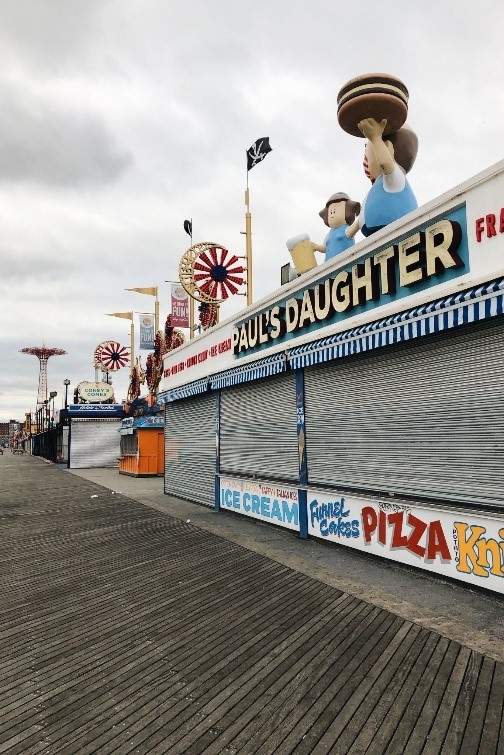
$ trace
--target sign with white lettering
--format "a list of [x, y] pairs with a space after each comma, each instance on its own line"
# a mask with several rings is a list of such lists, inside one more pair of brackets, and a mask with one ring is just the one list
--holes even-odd
[[119, 416], [124, 414], [124, 406], [121, 404], [73, 404], [68, 406], [67, 412], [70, 417], [75, 416], [84, 416], [88, 417], [92, 416], [96, 417], [105, 416]]
[[190, 324], [189, 311], [190, 304], [189, 300], [189, 296], [183, 287], [179, 283], [171, 285], [171, 304], [172, 326], [174, 327], [189, 328]]
[[160, 386], [160, 392], [198, 379], [208, 374], [216, 373], [233, 366], [233, 359], [231, 349], [231, 335], [232, 325], [224, 323], [222, 327], [212, 329], [205, 334], [187, 342], [172, 352], [168, 352], [163, 359], [163, 376]]
[[373, 236], [361, 241], [355, 248], [301, 276], [287, 288], [281, 288], [259, 304], [250, 306], [242, 314], [220, 324], [166, 356], [164, 360], [164, 376], [160, 390], [167, 390], [231, 368], [245, 360], [250, 361], [321, 338], [430, 302], [436, 298], [459, 292], [483, 281], [490, 281], [504, 274], [504, 160], [465, 184], [422, 207], [401, 221]]
[[396, 239], [394, 243], [375, 249], [372, 253], [300, 290], [288, 298], [279, 301], [274, 306], [243, 321], [233, 329], [233, 355], [249, 355], [272, 345], [288, 342], [301, 334], [312, 333], [358, 314], [409, 296], [412, 291], [418, 292], [444, 281], [457, 277], [469, 270], [469, 256], [467, 239], [465, 207], [461, 207], [440, 218], [436, 219]]

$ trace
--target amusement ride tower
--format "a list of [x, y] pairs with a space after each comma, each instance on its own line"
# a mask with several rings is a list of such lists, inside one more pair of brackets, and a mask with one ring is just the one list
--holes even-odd
[[43, 345], [40, 347], [27, 347], [20, 350], [21, 353], [23, 353], [35, 356], [39, 359], [40, 367], [37, 400], [37, 409], [47, 403], [47, 364], [50, 357], [57, 355], [64, 355], [67, 353], [65, 350], [57, 348], [50, 348]]

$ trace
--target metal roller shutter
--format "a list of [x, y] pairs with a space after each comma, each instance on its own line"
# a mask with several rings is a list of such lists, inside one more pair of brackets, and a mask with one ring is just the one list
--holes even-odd
[[226, 388], [221, 391], [220, 426], [220, 473], [225, 474], [259, 478], [264, 480], [297, 482], [299, 478], [299, 464], [296, 417], [294, 373], [289, 372], [260, 380]]
[[186, 399], [170, 403], [165, 406], [165, 493], [174, 496], [210, 506], [215, 505], [216, 435], [216, 393], [196, 395]]
[[309, 484], [411, 495], [425, 498], [503, 507], [504, 469], [504, 319], [497, 316], [491, 320], [306, 369], [305, 374], [305, 407]]
[[118, 431], [122, 422], [115, 419], [78, 419], [72, 418], [70, 434], [70, 468], [94, 468], [117, 467], [120, 453], [120, 435]]

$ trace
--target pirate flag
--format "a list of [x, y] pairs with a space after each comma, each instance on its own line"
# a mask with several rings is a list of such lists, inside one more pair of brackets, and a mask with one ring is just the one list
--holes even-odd
[[192, 240], [192, 221], [190, 220], [184, 220], [183, 226], [185, 231], [191, 238]]
[[254, 167], [257, 163], [261, 162], [272, 149], [269, 143], [269, 137], [264, 137], [257, 140], [247, 151], [247, 171]]

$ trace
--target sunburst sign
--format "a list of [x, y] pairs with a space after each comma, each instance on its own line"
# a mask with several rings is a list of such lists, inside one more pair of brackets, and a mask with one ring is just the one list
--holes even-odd
[[179, 275], [181, 284], [189, 295], [198, 301], [210, 304], [220, 303], [238, 292], [239, 287], [244, 283], [244, 268], [239, 262], [239, 258], [220, 245], [212, 242], [200, 242], [189, 248], [183, 256], [179, 265]]
[[129, 363], [130, 359], [130, 353], [129, 349], [114, 341], [106, 341], [97, 346], [94, 353], [95, 366], [103, 368], [106, 371], [117, 371]]

